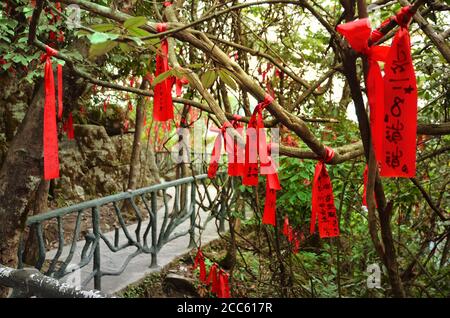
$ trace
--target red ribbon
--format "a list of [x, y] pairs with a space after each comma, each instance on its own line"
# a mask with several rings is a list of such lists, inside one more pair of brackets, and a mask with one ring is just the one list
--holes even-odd
[[229, 276], [229, 274], [224, 271], [221, 269], [219, 272], [219, 290], [217, 296], [220, 298], [230, 298]]
[[[174, 114], [172, 97], [171, 93], [172, 85], [172, 81], [170, 78], [166, 78], [166, 79], [159, 83], [155, 85], [154, 92], [154, 99], [153, 116], [155, 121], [165, 121], [170, 120], [174, 118]], [[161, 39], [160, 53], [156, 57], [156, 66], [155, 77], [169, 70], [168, 59], [168, 43], [167, 39]], [[165, 23], [157, 23], [157, 32], [164, 32], [167, 28]]]
[[106, 114], [107, 110], [107, 109], [109, 105], [110, 96], [106, 96], [108, 97], [104, 100], [103, 106], [103, 110]]
[[266, 199], [262, 221], [263, 224], [269, 224], [275, 226], [276, 224], [276, 191], [281, 190], [281, 186], [279, 182], [278, 175], [275, 171], [274, 165], [270, 156], [268, 156], [269, 158], [271, 168], [274, 172], [266, 175]]
[[248, 186], [256, 186], [258, 183], [259, 168], [258, 167], [258, 154], [260, 160], [261, 166], [266, 166], [270, 164], [267, 152], [267, 145], [262, 114], [263, 109], [272, 103], [273, 99], [270, 95], [266, 94], [264, 101], [257, 105], [251, 117], [247, 128], [246, 135], [245, 160], [244, 170], [245, 172], [242, 184]]
[[400, 27], [395, 36], [385, 64], [384, 91], [384, 116], [382, 140], [383, 146], [383, 151], [380, 162], [380, 175], [386, 177], [414, 177], [416, 170], [417, 99], [417, 87], [414, 67], [412, 62], [410, 38], [407, 26], [412, 15], [410, 7], [403, 7], [395, 18]]
[[344, 36], [354, 50], [367, 56], [369, 64], [368, 75], [366, 81], [366, 86], [370, 112], [370, 120], [372, 140], [377, 161], [381, 160], [382, 156], [382, 146], [384, 107], [383, 81], [380, 68], [377, 61], [385, 61], [390, 48], [386, 46], [368, 46], [368, 41], [372, 33], [368, 17], [340, 25], [337, 27], [337, 31]]
[[59, 64], [57, 66], [57, 71], [58, 91], [58, 119], [60, 120], [62, 119], [63, 111], [63, 79], [62, 66], [63, 65]]
[[316, 165], [315, 170], [312, 189], [312, 211], [310, 225], [310, 233], [313, 234], [315, 230], [316, 219], [318, 219], [319, 234], [321, 238], [330, 237], [335, 237], [339, 235], [339, 230], [336, 213], [336, 209], [334, 203], [334, 199], [331, 181], [326, 168], [325, 163], [331, 161], [334, 156], [334, 150], [326, 146], [326, 154], [324, 159], [319, 161]]
[[202, 283], [206, 283], [207, 282], [206, 275], [206, 268], [203, 254], [202, 253], [201, 249], [198, 249], [197, 255], [196, 255], [194, 263], [194, 268], [195, 270], [198, 266], [199, 267], [200, 275], [199, 273], [199, 278]]
[[[228, 157], [228, 176], [239, 176], [244, 177], [244, 164], [245, 156], [244, 149], [231, 135], [227, 133], [226, 136], [226, 146]], [[231, 122], [235, 130], [242, 136], [243, 134], [243, 125], [239, 121], [242, 117], [238, 115], [233, 115], [234, 119]]]
[[[44, 156], [44, 179], [49, 180], [59, 178], [58, 138], [57, 135], [56, 114], [55, 87], [53, 70], [51, 57], [57, 55], [58, 52], [50, 47], [46, 46], [46, 54], [44, 54], [42, 58], [45, 62], [44, 72], [45, 92], [44, 117], [43, 148]], [[58, 91], [62, 91], [62, 87], [58, 87]]]
[[289, 223], [289, 220], [287, 214], [285, 217], [283, 228], [283, 234], [288, 240], [290, 243], [293, 239], [293, 230]]
[[[208, 169], [208, 177], [211, 178], [215, 178], [218, 169], [220, 157], [221, 157], [222, 139], [226, 134], [226, 129], [232, 125], [228, 122], [225, 122], [220, 130], [218, 130], [218, 135], [216, 138], [212, 152], [211, 157], [210, 163]], [[226, 149], [226, 145], [225, 143], [225, 147]]]
[[211, 266], [209, 275], [206, 283], [208, 284], [206, 285], [211, 285], [211, 292], [217, 295], [219, 292], [220, 289], [219, 286], [218, 272], [217, 274], [218, 269], [218, 265], [215, 263]]
[[73, 118], [72, 113], [69, 113], [69, 115], [66, 121], [64, 122], [63, 127], [64, 133], [65, 131], [69, 140], [73, 140], [74, 139], [74, 135]]
[[187, 79], [183, 78], [182, 79], [176, 78], [175, 85], [176, 83], [176, 95], [177, 97], [181, 97], [182, 93], [182, 89], [183, 85], [185, 85], [189, 83]]

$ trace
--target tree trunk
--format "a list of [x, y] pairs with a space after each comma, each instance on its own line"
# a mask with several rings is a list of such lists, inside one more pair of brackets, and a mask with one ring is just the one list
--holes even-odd
[[[37, 189], [31, 212], [26, 214], [31, 215], [36, 215], [44, 212], [47, 210], [48, 196], [50, 186], [50, 182], [42, 179]], [[38, 252], [39, 254], [38, 246], [38, 242], [36, 236], [36, 229], [33, 227], [31, 227], [26, 239], [26, 242], [24, 250], [23, 259], [24, 263], [31, 266], [35, 265], [38, 259]]]
[[[145, 105], [145, 98], [142, 96], [140, 96], [136, 108], [136, 120], [134, 137], [130, 162], [130, 168], [128, 184], [128, 189], [136, 189], [138, 184], [138, 179], [140, 162], [141, 148], [141, 140], [144, 129]], [[140, 86], [142, 90], [146, 88], [148, 81], [144, 78]]]
[[[17, 263], [17, 250], [20, 231], [23, 227], [27, 216], [27, 207], [32, 199], [41, 179], [42, 173], [42, 132], [44, 97], [43, 82], [41, 82], [35, 96], [33, 98], [27, 113], [18, 131], [9, 148], [0, 172], [0, 221], [0, 264], [11, 267], [16, 267]], [[0, 290], [0, 296], [6, 296], [6, 290]]]

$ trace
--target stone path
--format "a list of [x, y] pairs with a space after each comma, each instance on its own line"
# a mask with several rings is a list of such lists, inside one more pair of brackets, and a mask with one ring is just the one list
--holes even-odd
[[[158, 267], [150, 268], [151, 258], [151, 254], [141, 254], [133, 258], [128, 265], [123, 273], [117, 276], [102, 276], [102, 291], [111, 294], [118, 292], [127, 286], [138, 281], [150, 273], [158, 271], [177, 257], [182, 255], [188, 252], [189, 235], [185, 235], [170, 242], [163, 246], [157, 255]], [[121, 268], [127, 257], [137, 250], [135, 247], [129, 247], [123, 250], [113, 253], [101, 239], [100, 247], [101, 253], [101, 267], [102, 271], [116, 271]], [[76, 286], [80, 286], [80, 283], [92, 273], [92, 259], [89, 264], [62, 279], [61, 280]], [[217, 230], [217, 226], [213, 218], [207, 225], [202, 234], [202, 244], [205, 244], [219, 237]], [[82, 240], [77, 243], [77, 248], [72, 263], [77, 264], [80, 260], [81, 251], [86, 241]], [[190, 220], [188, 219], [174, 230], [173, 234], [185, 231], [190, 228]], [[158, 222], [157, 220], [158, 236], [164, 215], [164, 206], [158, 210]], [[173, 206], [175, 189], [171, 188], [166, 191], [172, 197], [168, 202], [170, 212]], [[201, 225], [205, 222], [210, 212], [201, 211], [198, 214], [201, 220]], [[63, 261], [69, 252], [69, 246], [65, 246], [59, 259]], [[135, 238], [136, 223], [127, 227], [130, 234]], [[103, 234], [110, 242], [114, 242], [114, 231]], [[141, 229], [141, 239], [149, 221], [142, 222]], [[120, 233], [119, 245], [124, 244], [125, 236], [122, 229]], [[57, 250], [52, 250], [47, 253], [46, 257], [51, 260], [54, 256]], [[209, 186], [208, 190], [212, 197], [215, 198], [215, 189]], [[93, 280], [84, 288], [93, 289]]]

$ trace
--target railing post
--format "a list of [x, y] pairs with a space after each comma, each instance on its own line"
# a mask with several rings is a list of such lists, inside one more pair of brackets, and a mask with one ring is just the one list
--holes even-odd
[[189, 230], [190, 237], [190, 241], [188, 247], [189, 248], [193, 248], [196, 246], [195, 239], [195, 223], [196, 219], [195, 206], [196, 193], [195, 180], [191, 183], [191, 196], [190, 201], [191, 199], [190, 205], [191, 205], [190, 226], [190, 232]]
[[157, 195], [156, 191], [152, 191], [154, 192], [151, 192], [151, 206], [152, 214], [151, 212], [152, 236], [152, 246], [151, 259], [151, 263], [150, 267], [157, 267], [157, 251], [158, 253], [157, 246]]
[[94, 281], [94, 289], [101, 290], [101, 279], [102, 275], [101, 270], [101, 266], [100, 243], [100, 234], [99, 211], [97, 206], [92, 208], [92, 218], [93, 230], [93, 234], [95, 238], [95, 243], [93, 261]]

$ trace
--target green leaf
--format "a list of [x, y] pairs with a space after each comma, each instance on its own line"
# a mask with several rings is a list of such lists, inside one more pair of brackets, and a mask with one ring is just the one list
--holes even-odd
[[139, 17], [134, 17], [130, 18], [124, 22], [124, 26], [127, 30], [128, 29], [132, 27], [138, 27], [143, 25], [147, 23], [148, 22], [146, 18], [142, 16], [137, 16]]
[[98, 32], [107, 32], [113, 30], [115, 26], [114, 24], [98, 24], [94, 25], [91, 25], [90, 28]]
[[96, 32], [91, 35], [87, 37], [90, 39], [91, 44], [97, 44], [109, 41], [110, 40], [114, 40], [118, 38], [118, 35], [114, 34], [109, 34], [101, 32]]
[[234, 90], [238, 89], [237, 88], [237, 85], [235, 81], [233, 80], [231, 76], [229, 76], [225, 70], [219, 70], [219, 76], [224, 83], [228, 86]]
[[201, 81], [203, 85], [206, 89], [211, 87], [214, 83], [217, 78], [217, 73], [213, 70], [208, 70], [208, 71], [204, 73], [201, 77]]
[[89, 56], [90, 58], [98, 56], [105, 54], [111, 50], [115, 47], [116, 47], [118, 43], [113, 41], [107, 41], [105, 42], [91, 45], [89, 53]]
[[[136, 37], [144, 37], [152, 35], [149, 32], [139, 28], [140, 27], [131, 27], [127, 29], [129, 34], [130, 35]], [[156, 39], [156, 40], [160, 41], [157, 39]]]
[[154, 80], [152, 84], [154, 86], [160, 83], [170, 76], [174, 75], [173, 74], [173, 70], [172, 69], [158, 75]]
[[125, 53], [127, 53], [131, 51], [132, 51], [132, 49], [128, 44], [124, 43], [119, 43], [119, 46], [121, 50]]

